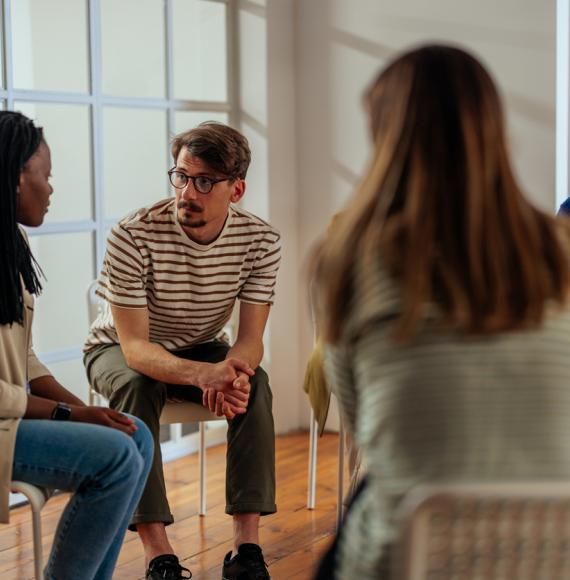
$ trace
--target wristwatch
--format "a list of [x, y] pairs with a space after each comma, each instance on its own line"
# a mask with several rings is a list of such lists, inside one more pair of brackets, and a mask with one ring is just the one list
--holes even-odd
[[65, 421], [69, 420], [71, 413], [71, 409], [70, 405], [62, 402], [58, 402], [52, 412], [51, 417], [52, 420], [61, 421]]

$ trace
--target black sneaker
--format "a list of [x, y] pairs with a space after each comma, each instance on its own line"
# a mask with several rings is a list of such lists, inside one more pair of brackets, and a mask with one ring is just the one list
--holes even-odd
[[244, 543], [238, 547], [238, 554], [231, 558], [231, 551], [225, 556], [222, 571], [222, 580], [271, 580], [261, 549], [257, 544], [249, 543]]
[[180, 565], [177, 555], [171, 554], [166, 554], [155, 557], [151, 560], [145, 576], [146, 580], [184, 580], [192, 578], [191, 572], [186, 568]]

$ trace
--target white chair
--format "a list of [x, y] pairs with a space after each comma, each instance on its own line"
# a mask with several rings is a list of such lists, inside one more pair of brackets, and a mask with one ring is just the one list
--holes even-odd
[[[317, 456], [318, 426], [313, 409], [311, 409], [310, 428], [309, 456], [308, 479], [308, 491], [307, 508], [311, 510], [315, 509], [316, 503], [316, 484]], [[342, 418], [339, 418], [339, 425], [338, 461], [337, 484], [337, 507], [336, 528], [339, 529], [344, 512], [344, 481], [345, 441], [345, 436]]]
[[391, 577], [395, 580], [448, 580], [453, 578], [475, 580], [562, 580], [570, 578], [570, 482], [560, 483], [536, 483], [466, 484], [419, 487], [403, 500], [398, 521], [400, 536], [393, 553]]
[[[311, 510], [315, 509], [316, 502], [317, 449], [318, 435], [318, 423], [316, 420], [314, 411], [311, 407], [310, 424], [308, 479], [307, 508]], [[336, 528], [338, 531], [344, 512], [344, 475], [345, 445], [345, 436], [342, 416], [339, 420], [338, 468], [337, 477], [337, 507]], [[314, 339], [314, 344], [316, 344], [318, 335], [317, 320], [315, 309], [316, 298], [315, 293], [315, 286], [312, 281], [309, 288], [311, 320], [313, 325]]]
[[[199, 515], [204, 516], [206, 512], [206, 458], [205, 435], [205, 423], [211, 421], [220, 421], [226, 418], [217, 416], [201, 405], [193, 402], [167, 402], [160, 417], [160, 423], [164, 425], [195, 422], [199, 424]], [[102, 310], [104, 302], [96, 293], [97, 285], [96, 280], [89, 284], [87, 294], [89, 322], [92, 323]], [[89, 388], [89, 405], [107, 403], [103, 396]], [[231, 328], [227, 328], [226, 332], [232, 336]]]
[[32, 512], [33, 545], [34, 555], [34, 571], [36, 580], [43, 580], [43, 557], [42, 544], [41, 521], [41, 510], [51, 495], [51, 491], [28, 483], [17, 481], [12, 481], [10, 485], [11, 491], [15, 493], [21, 493], [28, 499]]

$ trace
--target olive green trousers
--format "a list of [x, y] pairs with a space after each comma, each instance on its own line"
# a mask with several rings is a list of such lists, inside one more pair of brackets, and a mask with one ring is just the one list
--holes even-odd
[[[153, 462], [144, 492], [132, 519], [130, 529], [135, 529], [137, 523], [162, 522], [168, 525], [174, 521], [167, 499], [160, 446], [160, 414], [168, 398], [173, 397], [202, 403], [202, 391], [196, 386], [169, 385], [150, 378], [129, 368], [119, 345], [101, 345], [86, 353], [84, 359], [88, 379], [92, 387], [107, 399], [111, 408], [137, 416], [147, 424], [154, 438], [155, 450]], [[260, 513], [266, 515], [276, 512], [275, 497], [275, 441], [272, 408], [272, 397], [267, 374], [259, 366], [251, 380], [251, 391], [247, 412], [228, 422], [226, 464], [226, 513]], [[225, 342], [213, 341], [172, 353], [176, 356], [190, 360], [215, 363], [224, 360], [229, 348]]]

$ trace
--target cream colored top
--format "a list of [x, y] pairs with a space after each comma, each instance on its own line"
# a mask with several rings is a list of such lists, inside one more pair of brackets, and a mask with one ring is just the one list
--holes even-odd
[[24, 289], [24, 305], [23, 324], [0, 325], [0, 523], [7, 523], [9, 518], [9, 486], [11, 479], [16, 432], [20, 420], [26, 411], [27, 403], [26, 383], [36, 378], [50, 374], [47, 368], [41, 364], [35, 355], [32, 346], [32, 325], [34, 305], [33, 297]]
[[347, 430], [353, 435], [367, 465], [368, 484], [346, 519], [335, 578], [345, 580], [377, 580], [387, 577], [382, 573], [385, 548], [395, 540], [397, 526], [394, 517], [402, 497], [416, 485], [436, 482], [570, 480], [570, 306], [551, 310], [540, 329], [498, 334], [482, 338], [467, 336], [443, 327], [435, 309], [428, 313], [417, 336], [406, 345], [396, 345], [390, 338], [394, 322], [401, 311], [400, 290], [387, 273], [372, 264], [359, 270], [343, 338], [337, 346], [327, 348], [326, 368], [331, 387], [338, 397]]

